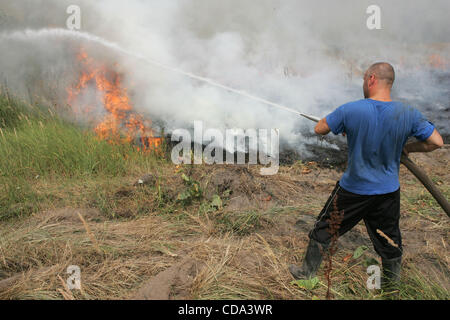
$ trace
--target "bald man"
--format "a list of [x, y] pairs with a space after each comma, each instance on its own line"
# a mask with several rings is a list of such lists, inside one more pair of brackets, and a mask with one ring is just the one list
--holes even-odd
[[[391, 99], [391, 90], [395, 80], [395, 71], [389, 63], [375, 63], [364, 74], [363, 90], [365, 99], [345, 104], [320, 121], [314, 130], [317, 134], [326, 135], [332, 131], [335, 135], [346, 134], [348, 143], [348, 167], [332, 193], [318, 217], [313, 229], [309, 235], [310, 240], [302, 267], [292, 265], [288, 268], [295, 279], [306, 279], [314, 277], [322, 261], [322, 255], [329, 247], [332, 236], [329, 229], [330, 214], [336, 203], [338, 212], [343, 212], [343, 219], [337, 235], [342, 236], [363, 219], [375, 250], [381, 256], [383, 269], [382, 288], [388, 289], [399, 282], [402, 251], [401, 233], [399, 228], [400, 202], [399, 165], [402, 152], [430, 152], [443, 146], [443, 140], [432, 123], [426, 120], [418, 110]], [[413, 135], [418, 141], [405, 146], [407, 139]]]

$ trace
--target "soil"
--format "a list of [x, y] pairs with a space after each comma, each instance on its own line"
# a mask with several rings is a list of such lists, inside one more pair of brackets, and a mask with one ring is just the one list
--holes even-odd
[[195, 278], [204, 266], [196, 260], [189, 257], [186, 257], [181, 261], [173, 265], [167, 269], [159, 273], [146, 282], [131, 299], [134, 300], [180, 300], [189, 299], [190, 295], [190, 288]]
[[46, 217], [46, 223], [68, 222], [71, 223], [82, 223], [78, 215], [79, 214], [87, 221], [99, 222], [105, 219], [100, 212], [100, 211], [94, 208], [77, 208], [79, 209], [71, 208], [62, 208], [58, 209], [41, 212], [42, 216]]

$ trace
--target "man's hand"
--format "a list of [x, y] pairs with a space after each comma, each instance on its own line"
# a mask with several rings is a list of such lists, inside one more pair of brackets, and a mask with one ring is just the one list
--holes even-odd
[[315, 133], [318, 134], [323, 135], [327, 135], [331, 130], [328, 125], [326, 121], [326, 118], [322, 118], [318, 123], [315, 128]]
[[409, 152], [406, 147], [406, 145], [403, 149], [402, 154], [404, 154], [407, 158], [409, 156]]

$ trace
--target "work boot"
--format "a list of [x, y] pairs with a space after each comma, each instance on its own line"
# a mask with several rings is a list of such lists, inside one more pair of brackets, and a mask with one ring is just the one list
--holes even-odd
[[310, 239], [302, 266], [303, 267], [299, 267], [295, 265], [290, 265], [289, 270], [293, 277], [298, 280], [301, 279], [305, 279], [307, 280], [315, 277], [316, 273], [319, 268], [323, 258], [322, 250], [325, 250], [323, 245], [316, 241], [312, 239]]
[[393, 290], [397, 287], [400, 282], [401, 261], [401, 257], [391, 259], [382, 259], [383, 275], [381, 281], [381, 286], [382, 290], [387, 291]]

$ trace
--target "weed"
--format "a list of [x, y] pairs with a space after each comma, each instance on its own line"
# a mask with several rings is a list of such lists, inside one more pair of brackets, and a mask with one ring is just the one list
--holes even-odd
[[330, 290], [331, 286], [331, 275], [333, 268], [332, 264], [333, 256], [337, 251], [337, 244], [339, 236], [339, 230], [344, 217], [344, 210], [339, 211], [337, 206], [337, 202], [338, 196], [336, 195], [333, 202], [333, 209], [330, 215], [330, 219], [326, 220], [329, 226], [327, 232], [331, 235], [331, 239], [330, 244], [326, 252], [326, 260], [327, 264], [325, 270], [325, 274], [327, 281], [327, 288], [326, 299], [331, 299], [331, 294]]
[[186, 187], [186, 189], [178, 195], [177, 200], [185, 206], [191, 204], [193, 200], [200, 199], [202, 198], [203, 194], [203, 192], [200, 186], [200, 183], [194, 180], [190, 177], [183, 173], [182, 178]]

